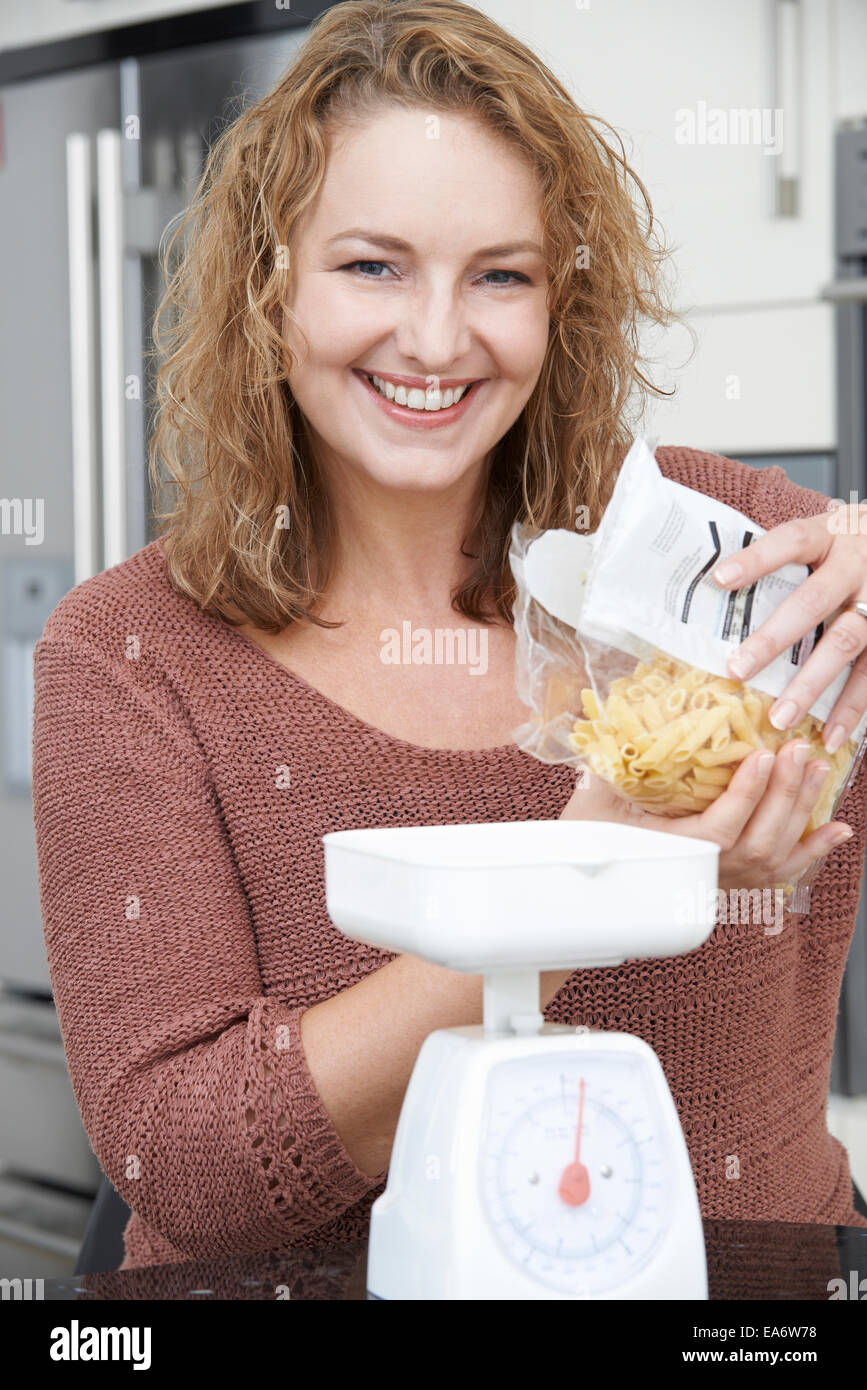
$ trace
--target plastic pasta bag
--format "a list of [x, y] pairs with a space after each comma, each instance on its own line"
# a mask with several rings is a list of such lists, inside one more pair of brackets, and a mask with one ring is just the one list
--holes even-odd
[[[723, 558], [765, 534], [762, 528], [726, 504], [663, 477], [653, 455], [655, 441], [641, 438], [629, 449], [599, 527], [591, 536], [562, 530], [542, 532], [514, 523], [509, 558], [517, 588], [515, 607], [517, 689], [533, 716], [513, 733], [519, 747], [544, 762], [561, 762], [591, 771], [628, 798], [663, 816], [700, 813], [726, 788], [740, 762], [757, 746], [776, 750], [791, 739], [806, 739], [831, 768], [803, 835], [830, 821], [858, 770], [867, 745], [867, 714], [849, 741], [831, 756], [821, 744], [821, 728], [846, 681], [846, 670], [823, 692], [797, 726], [780, 732], [769, 722], [768, 711], [817, 643], [822, 628], [803, 638], [744, 684], [726, 675], [727, 656], [807, 577], [808, 567], [791, 563], [736, 592], [719, 588], [711, 572]], [[820, 859], [794, 881], [781, 886], [788, 911], [807, 912], [810, 885], [822, 864]]]

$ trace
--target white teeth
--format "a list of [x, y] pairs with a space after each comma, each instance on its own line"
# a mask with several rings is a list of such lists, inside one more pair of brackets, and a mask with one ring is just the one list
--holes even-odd
[[419, 388], [407, 388], [402, 385], [395, 387], [394, 383], [370, 374], [367, 379], [372, 382], [379, 393], [398, 404], [417, 410], [435, 411], [447, 408], [460, 400], [470, 387], [448, 388], [444, 391], [424, 391]]

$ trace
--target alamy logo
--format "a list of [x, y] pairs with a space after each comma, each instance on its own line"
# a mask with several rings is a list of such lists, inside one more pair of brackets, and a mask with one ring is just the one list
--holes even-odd
[[24, 535], [25, 545], [41, 545], [44, 538], [44, 498], [13, 498], [1, 497], [0, 502], [0, 531], [4, 535]]
[[409, 620], [404, 620], [400, 631], [395, 628], [384, 628], [380, 634], [380, 658], [383, 664], [442, 664], [468, 666], [470, 676], [485, 674], [488, 668], [487, 653], [488, 630], [475, 628], [441, 629], [414, 628]]
[[752, 145], [761, 146], [765, 155], [778, 156], [783, 150], [783, 109], [753, 108], [726, 109], [708, 106], [705, 100], [700, 100], [695, 110], [680, 107], [675, 114], [675, 142], [682, 145]]
[[0, 1278], [0, 1300], [44, 1300], [44, 1279]]
[[844, 1300], [863, 1301], [867, 1300], [867, 1278], [859, 1278], [859, 1272], [850, 1269], [848, 1287], [843, 1277], [834, 1278], [828, 1281], [827, 1286], [830, 1301]]
[[56, 1361], [132, 1361], [134, 1370], [149, 1370], [151, 1363], [151, 1327], [108, 1327], [80, 1326], [78, 1320], [72, 1320], [69, 1327], [57, 1326], [51, 1330], [50, 1358]]
[[778, 936], [784, 929], [784, 896], [781, 888], [749, 889], [707, 889], [706, 894], [699, 890], [684, 888], [677, 891], [676, 906], [676, 919], [678, 923], [689, 923], [702, 919], [709, 910], [713, 914], [720, 925], [762, 924], [765, 936]]

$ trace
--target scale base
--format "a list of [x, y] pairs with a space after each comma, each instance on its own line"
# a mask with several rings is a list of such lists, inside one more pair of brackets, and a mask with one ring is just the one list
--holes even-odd
[[[386, 1190], [372, 1206], [367, 1277], [368, 1297], [385, 1300], [648, 1300], [706, 1299], [708, 1295], [703, 1227], [687, 1150], [674, 1105], [656, 1054], [640, 1038], [547, 1023], [533, 1035], [493, 1034], [479, 1025], [436, 1031], [427, 1038], [417, 1060], [400, 1115]], [[480, 1180], [486, 1089], [491, 1068], [503, 1062], [554, 1054], [600, 1051], [643, 1058], [656, 1100], [675, 1197], [667, 1224], [643, 1266], [614, 1287], [597, 1292], [582, 1283], [579, 1269], [573, 1285], [583, 1292], [563, 1292], [531, 1274], [506, 1253], [496, 1238]]]

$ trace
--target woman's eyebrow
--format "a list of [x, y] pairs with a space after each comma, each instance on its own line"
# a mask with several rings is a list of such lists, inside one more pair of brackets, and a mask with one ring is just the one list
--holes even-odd
[[[324, 245], [329, 246], [336, 242], [347, 240], [363, 240], [370, 244], [387, 250], [399, 252], [412, 252], [412, 246], [400, 238], [359, 228], [350, 228], [328, 239]], [[542, 250], [538, 243], [527, 240], [485, 247], [475, 252], [475, 257], [503, 256], [524, 251], [529, 251], [541, 256]]]

